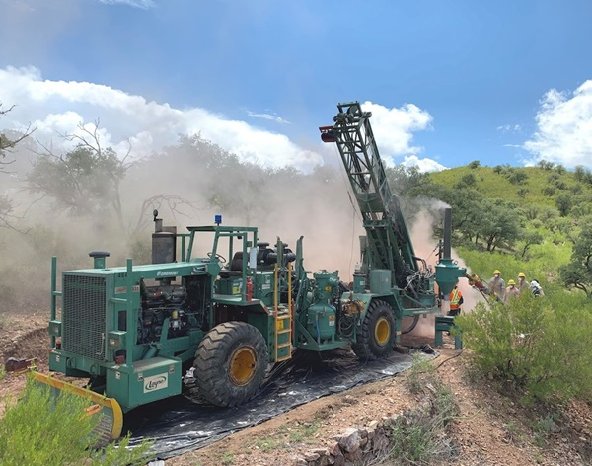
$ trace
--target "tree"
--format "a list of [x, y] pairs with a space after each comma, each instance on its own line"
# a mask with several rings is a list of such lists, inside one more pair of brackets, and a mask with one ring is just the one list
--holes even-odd
[[481, 237], [485, 240], [487, 251], [492, 252], [496, 249], [504, 246], [508, 247], [512, 247], [513, 243], [520, 237], [520, 227], [519, 216], [513, 204], [497, 199], [493, 200], [483, 199], [480, 206], [482, 216], [477, 231]]
[[[35, 131], [29, 126], [24, 132], [14, 137], [10, 137], [5, 134], [0, 132], [0, 173], [6, 173], [6, 167], [14, 162], [14, 160], [6, 160], [7, 154], [19, 143]], [[11, 107], [5, 110], [2, 110], [3, 105], [0, 101], [0, 117], [4, 116], [13, 110], [14, 106]]]
[[559, 211], [560, 215], [564, 217], [568, 214], [572, 207], [572, 196], [566, 193], [561, 193], [555, 198], [555, 202], [556, 206]]
[[515, 185], [519, 185], [524, 184], [528, 177], [527, 173], [526, 173], [522, 171], [516, 171], [518, 170], [511, 172], [508, 177], [508, 181], [512, 184]]
[[545, 170], [551, 170], [555, 167], [554, 163], [544, 160], [540, 160], [537, 165], [542, 169]]
[[579, 165], [575, 167], [574, 172], [574, 178], [579, 182], [584, 182], [586, 177], [587, 171], [583, 166]]
[[462, 176], [458, 184], [456, 185], [460, 188], [465, 187], [472, 187], [476, 185], [477, 181], [476, 177], [473, 173], [469, 173]]
[[115, 213], [119, 226], [124, 229], [121, 200], [119, 192], [120, 184], [130, 166], [126, 161], [129, 151], [121, 160], [110, 147], [102, 148], [98, 133], [99, 129], [98, 121], [92, 130], [80, 124], [79, 126], [80, 134], [62, 135], [68, 141], [76, 142], [74, 149], [62, 155], [55, 155], [51, 149], [44, 147], [44, 151], [37, 160], [28, 178], [28, 189], [32, 192], [52, 197], [60, 208], [65, 208], [71, 215], [80, 216], [110, 210]]
[[387, 179], [392, 190], [396, 194], [402, 196], [408, 195], [411, 191], [424, 186], [430, 184], [429, 174], [420, 172], [417, 166], [407, 167], [399, 165], [394, 167], [388, 167], [386, 170]]
[[579, 289], [585, 292], [588, 297], [592, 297], [592, 217], [588, 217], [582, 222], [580, 234], [575, 239], [571, 260], [569, 264], [560, 268], [560, 276], [565, 286]]
[[479, 160], [475, 160], [475, 161], [470, 162], [468, 166], [472, 169], [476, 169], [480, 167], [480, 162]]
[[527, 231], [522, 238], [524, 242], [521, 253], [520, 258], [524, 259], [529, 249], [533, 245], [537, 245], [542, 243], [544, 238], [540, 232], [536, 231]]
[[[29, 126], [24, 132], [12, 137], [8, 136], [4, 133], [0, 132], [0, 174], [6, 174], [8, 165], [12, 164], [15, 160], [7, 160], [7, 156], [16, 146], [18, 144], [30, 135], [34, 130]], [[14, 217], [13, 213], [14, 207], [11, 198], [4, 194], [0, 194], [0, 227], [16, 229], [13, 224], [12, 221]], [[0, 117], [4, 116], [14, 109], [14, 105], [6, 110], [1, 109], [3, 105], [0, 101]]]

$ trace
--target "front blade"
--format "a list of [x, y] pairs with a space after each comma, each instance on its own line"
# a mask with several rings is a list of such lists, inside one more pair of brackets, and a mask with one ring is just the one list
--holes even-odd
[[86, 415], [101, 415], [100, 421], [97, 426], [96, 431], [98, 435], [98, 442], [97, 447], [104, 446], [110, 441], [119, 438], [122, 429], [123, 421], [123, 414], [121, 408], [116, 400], [97, 393], [91, 390], [77, 386], [49, 375], [44, 374], [34, 371], [33, 376], [35, 380], [58, 391], [63, 391], [83, 398], [94, 403], [86, 411]]

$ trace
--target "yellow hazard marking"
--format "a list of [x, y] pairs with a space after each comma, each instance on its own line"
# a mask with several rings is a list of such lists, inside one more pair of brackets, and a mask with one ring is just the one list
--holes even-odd
[[91, 390], [74, 385], [56, 378], [50, 375], [42, 374], [38, 372], [32, 372], [36, 381], [59, 390], [79, 396], [96, 404], [88, 408], [84, 411], [89, 415], [93, 415], [103, 411], [103, 408], [110, 409], [112, 422], [110, 429], [110, 435], [112, 439], [117, 439], [121, 434], [123, 423], [123, 414], [120, 405], [116, 400], [97, 393]]

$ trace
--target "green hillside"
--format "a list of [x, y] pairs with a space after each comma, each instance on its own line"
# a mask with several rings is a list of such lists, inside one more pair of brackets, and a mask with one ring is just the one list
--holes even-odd
[[[448, 187], [456, 186], [460, 183], [468, 187], [472, 187], [485, 196], [491, 198], [498, 198], [517, 203], [537, 206], [556, 207], [556, 199], [558, 195], [565, 194], [592, 202], [592, 185], [587, 180], [585, 171], [582, 176], [558, 167], [551, 168], [533, 167], [516, 168], [504, 166], [490, 167], [477, 167], [463, 166], [430, 174], [430, 178], [434, 183]], [[475, 179], [475, 185], [471, 184], [470, 178]]]
[[592, 367], [589, 363], [592, 357], [592, 210], [592, 173], [580, 167], [572, 171], [544, 162], [535, 167], [515, 168], [507, 166], [483, 167], [477, 161], [469, 165], [427, 175], [410, 169], [403, 178], [401, 169], [390, 175], [402, 195], [419, 202], [409, 210], [438, 204], [431, 199], [436, 198], [449, 204], [453, 210], [453, 242], [457, 252], [470, 270], [487, 280], [495, 270], [500, 270], [506, 283], [522, 272], [530, 279], [536, 278], [543, 286], [544, 296], [540, 298], [524, 292], [518, 298], [498, 300], [491, 299], [489, 305], [481, 305], [457, 318], [456, 323], [462, 331], [466, 346], [472, 350], [472, 360], [481, 376], [498, 384], [502, 393], [513, 392], [526, 399], [543, 401], [549, 406], [560, 406], [557, 401], [576, 398], [590, 402], [592, 398]]

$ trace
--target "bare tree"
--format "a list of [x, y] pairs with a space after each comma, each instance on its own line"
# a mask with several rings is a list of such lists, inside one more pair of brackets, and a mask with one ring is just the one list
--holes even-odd
[[193, 203], [178, 195], [170, 194], [159, 194], [150, 197], [144, 200], [141, 207], [139, 216], [135, 226], [132, 231], [132, 235], [140, 233], [149, 223], [152, 219], [152, 213], [154, 209], [160, 210], [164, 206], [166, 206], [176, 221], [176, 215], [188, 216], [183, 210], [183, 207], [188, 207], [194, 209]]
[[120, 192], [120, 184], [131, 164], [127, 160], [131, 151], [130, 145], [126, 154], [120, 158], [111, 147], [103, 148], [99, 135], [100, 123], [97, 119], [92, 130], [80, 123], [78, 127], [79, 132], [72, 134], [59, 134], [64, 140], [75, 143], [74, 149], [64, 154], [56, 154], [51, 147], [39, 144], [42, 149], [31, 173], [28, 178], [29, 191], [52, 197], [60, 207], [66, 208], [72, 215], [80, 215], [109, 210], [113, 212], [122, 231], [125, 229]]
[[[34, 132], [30, 124], [26, 130], [14, 137], [10, 137], [0, 131], [0, 174], [9, 174], [7, 167], [11, 164], [15, 162], [15, 159], [7, 159], [7, 155], [22, 141]], [[9, 228], [17, 230], [13, 222], [17, 217], [14, 214], [14, 206], [11, 198], [0, 192], [0, 228]], [[0, 101], [0, 117], [4, 116], [14, 109], [14, 105], [6, 109], [2, 109], [3, 105]]]

